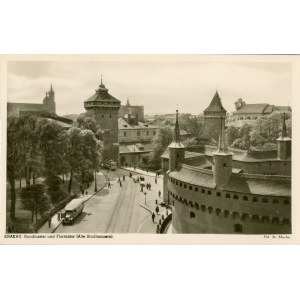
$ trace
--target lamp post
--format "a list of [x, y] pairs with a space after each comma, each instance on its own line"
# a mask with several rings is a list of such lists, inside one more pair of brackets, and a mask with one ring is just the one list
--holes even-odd
[[97, 192], [97, 188], [96, 175], [96, 170], [94, 171], [94, 175], [95, 179], [94, 177], [95, 185], [94, 192]]
[[144, 192], [145, 198], [145, 206], [146, 204], [146, 198], [147, 192]]

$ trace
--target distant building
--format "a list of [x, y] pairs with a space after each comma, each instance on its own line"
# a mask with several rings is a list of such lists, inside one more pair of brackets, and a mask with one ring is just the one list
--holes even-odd
[[93, 96], [84, 101], [84, 107], [86, 110], [86, 116], [92, 118], [95, 122], [99, 124], [104, 131], [104, 135], [103, 140], [104, 148], [103, 152], [104, 158], [109, 158], [117, 162], [119, 157], [118, 129], [118, 113], [120, 106], [121, 101], [117, 99], [108, 93], [108, 90], [103, 83], [101, 78], [101, 83]]
[[121, 105], [118, 115], [120, 116], [118, 117], [124, 117], [129, 114], [132, 115], [137, 115], [139, 121], [143, 122], [145, 121], [144, 114], [144, 106], [132, 105], [131, 106], [128, 98], [126, 104], [127, 105]]
[[136, 166], [140, 160], [143, 154], [146, 154], [153, 151], [153, 146], [152, 141], [157, 133], [158, 127], [139, 121], [138, 114], [128, 114], [119, 118], [118, 123], [119, 134], [120, 152], [120, 164], [124, 166]]
[[260, 117], [265, 116], [267, 116], [271, 114], [275, 111], [287, 112], [291, 112], [291, 107], [289, 106], [279, 106], [271, 105], [266, 103], [252, 104], [245, 104], [247, 103], [241, 99], [243, 98], [239, 98], [235, 103], [235, 109], [236, 109], [232, 114], [232, 121], [236, 122], [241, 125], [245, 123], [251, 124], [252, 123]]
[[11, 117], [13, 116], [17, 117], [26, 115], [30, 115], [41, 116], [46, 113], [56, 114], [55, 93], [53, 89], [51, 84], [50, 90], [47, 92], [45, 98], [43, 99], [43, 103], [39, 104], [33, 103], [18, 103], [8, 102], [7, 105], [7, 117]]

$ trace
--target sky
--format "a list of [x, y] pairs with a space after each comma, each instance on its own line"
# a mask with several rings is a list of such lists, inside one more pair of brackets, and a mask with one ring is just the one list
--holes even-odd
[[74, 60], [38, 61], [8, 61], [8, 102], [41, 103], [52, 82], [55, 93], [57, 115], [76, 114], [84, 112], [84, 101], [94, 94], [100, 83], [101, 75], [103, 75], [103, 82], [109, 90], [109, 93], [125, 104], [128, 97], [131, 105], [144, 105], [145, 115], [174, 113], [177, 108], [180, 113], [200, 114], [209, 104], [217, 88], [225, 109], [229, 112], [234, 111], [234, 102], [240, 97], [247, 103], [267, 103], [277, 105], [291, 105], [292, 85], [292, 68], [290, 63], [268, 62], [242, 62], [206, 61], [200, 60], [195, 56], [191, 56], [186, 59], [171, 56], [160, 59], [153, 58], [149, 60], [141, 58], [133, 59], [129, 56], [125, 59], [113, 58], [110, 55], [110, 59], [102, 58], [97, 60], [83, 61]]

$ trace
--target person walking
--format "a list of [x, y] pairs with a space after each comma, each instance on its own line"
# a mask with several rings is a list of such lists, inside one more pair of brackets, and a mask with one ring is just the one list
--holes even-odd
[[157, 184], [157, 178], [155, 176], [155, 184]]
[[141, 188], [140, 192], [143, 192], [143, 184], [141, 184]]
[[122, 183], [123, 182], [119, 181], [120, 187], [122, 187]]
[[86, 193], [86, 197], [88, 195], [88, 191], [86, 189], [85, 195]]
[[149, 190], [151, 190], [151, 184], [149, 182]]
[[160, 207], [156, 206], [156, 213], [159, 214], [159, 208]]
[[160, 199], [161, 193], [160, 189], [158, 193], [159, 197]]
[[123, 181], [125, 181], [125, 175], [123, 175]]
[[155, 218], [155, 214], [156, 213], [152, 212], [152, 220], [154, 224], [155, 222], [154, 223]]
[[130, 171], [129, 177], [132, 178], [132, 173]]

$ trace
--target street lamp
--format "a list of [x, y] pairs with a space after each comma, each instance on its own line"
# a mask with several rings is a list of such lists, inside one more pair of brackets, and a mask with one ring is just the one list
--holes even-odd
[[94, 176], [95, 175], [94, 177], [96, 178], [94, 178], [95, 184], [94, 192], [97, 192], [97, 188], [96, 175], [96, 169], [95, 172]]
[[144, 192], [145, 198], [145, 206], [146, 204], [146, 198], [147, 192]]

